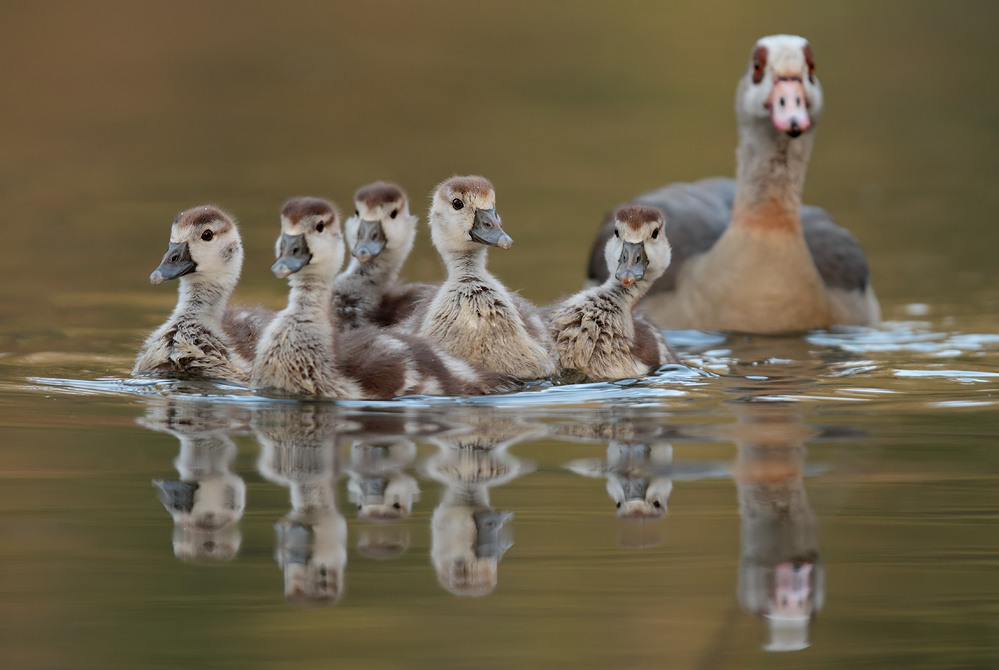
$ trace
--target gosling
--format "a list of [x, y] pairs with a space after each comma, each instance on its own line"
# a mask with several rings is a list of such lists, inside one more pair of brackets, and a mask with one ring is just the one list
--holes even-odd
[[592, 381], [642, 377], [666, 364], [678, 362], [676, 356], [666, 342], [661, 330], [645, 314], [633, 312], [633, 307], [645, 294], [654, 281], [666, 271], [671, 259], [671, 248], [664, 231], [665, 221], [661, 211], [649, 206], [627, 205], [617, 209], [613, 214], [614, 230], [604, 251], [609, 275], [602, 285], [581, 291], [550, 308], [550, 328], [564, 376], [576, 371], [586, 380]]

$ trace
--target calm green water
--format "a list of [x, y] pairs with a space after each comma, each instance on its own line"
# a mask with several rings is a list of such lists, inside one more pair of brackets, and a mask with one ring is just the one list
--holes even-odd
[[[999, 284], [996, 267], [999, 154], [999, 95], [992, 84], [999, 11], [990, 3], [685, 3], [567, 4], [341, 3], [296, 5], [7, 3], [0, 10], [5, 95], [0, 110], [0, 200], [4, 208], [0, 276], [0, 668], [351, 667], [993, 668], [999, 666], [999, 414]], [[286, 287], [267, 272], [281, 202], [307, 192], [347, 204], [355, 187], [379, 177], [399, 181], [422, 212], [432, 186], [450, 174], [476, 172], [492, 178], [514, 249], [490, 256], [494, 272], [529, 298], [543, 303], [579, 288], [591, 237], [604, 211], [633, 194], [669, 181], [733, 172], [732, 90], [755, 38], [781, 30], [805, 34], [813, 44], [827, 101], [805, 196], [833, 212], [865, 244], [887, 321], [884, 329], [772, 339], [672, 332], [685, 364], [636, 382], [552, 387], [481, 399], [413, 398], [375, 404], [269, 402], [237, 388], [129, 379], [130, 362], [143, 336], [173, 307], [172, 287], [147, 285], [177, 211], [210, 200], [240, 217], [248, 257], [235, 301], [280, 306]], [[439, 278], [439, 263], [424, 234], [405, 273], [414, 280]]]

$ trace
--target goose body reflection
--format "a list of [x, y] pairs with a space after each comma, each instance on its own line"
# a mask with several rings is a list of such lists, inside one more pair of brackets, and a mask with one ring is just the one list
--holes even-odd
[[147, 428], [175, 436], [180, 440], [180, 452], [174, 463], [179, 475], [179, 480], [153, 480], [159, 499], [173, 518], [175, 524], [173, 537], [174, 553], [179, 558], [187, 560], [230, 560], [237, 555], [241, 542], [238, 524], [245, 510], [246, 486], [242, 478], [230, 470], [238, 449], [227, 433], [229, 422], [224, 414], [210, 403], [175, 399], [164, 405], [152, 405], [139, 423]]
[[761, 616], [766, 622], [769, 638], [763, 647], [769, 651], [794, 651], [809, 647], [809, 630], [812, 620], [824, 603], [824, 567], [819, 551], [816, 518], [810, 506], [804, 484], [805, 440], [816, 433], [801, 422], [797, 409], [787, 403], [744, 403], [736, 406], [738, 419], [732, 433], [739, 451], [734, 469], [742, 526], [738, 589], [739, 601], [745, 609]]
[[540, 434], [539, 428], [500, 417], [481, 416], [472, 420], [471, 429], [433, 438], [441, 450], [425, 462], [422, 469], [427, 476], [444, 484], [445, 490], [440, 503], [434, 511], [431, 528], [432, 536], [431, 558], [440, 584], [454, 595], [482, 596], [491, 593], [498, 585], [498, 565], [503, 555], [512, 544], [511, 533], [506, 526], [513, 516], [512, 512], [495, 510], [489, 502], [489, 489], [509, 482], [534, 470], [533, 464], [522, 461], [506, 451], [512, 445]]
[[252, 419], [252, 427], [261, 448], [258, 467], [264, 477], [289, 489], [292, 510], [275, 524], [276, 538], [275, 557], [284, 574], [284, 594], [289, 601], [336, 603], [343, 594], [347, 555], [348, 530], [346, 520], [337, 508], [334, 485], [337, 474], [336, 444], [338, 417], [333, 407], [317, 405], [308, 408], [290, 407], [256, 410]]
[[351, 257], [349, 265], [336, 279], [333, 307], [338, 326], [344, 331], [366, 325], [391, 326], [407, 318], [420, 301], [430, 299], [438, 288], [429, 284], [398, 285], [399, 273], [414, 244], [418, 217], [410, 213], [408, 197], [398, 185], [385, 182], [374, 182], [358, 189], [354, 196], [355, 213], [344, 224], [344, 232]]

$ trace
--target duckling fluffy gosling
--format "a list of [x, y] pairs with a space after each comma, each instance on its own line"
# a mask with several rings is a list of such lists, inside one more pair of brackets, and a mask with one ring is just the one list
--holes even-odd
[[391, 326], [403, 320], [411, 314], [419, 301], [430, 299], [438, 288], [429, 284], [398, 284], [399, 271], [413, 246], [418, 218], [410, 213], [408, 199], [404, 191], [393, 183], [375, 182], [359, 188], [354, 196], [355, 214], [344, 223], [344, 232], [352, 257], [347, 268], [337, 278], [333, 301], [334, 313], [341, 330], [348, 330], [365, 325]]
[[677, 358], [666, 342], [660, 329], [644, 314], [633, 312], [633, 307], [645, 294], [654, 281], [662, 275], [670, 264], [671, 248], [665, 234], [664, 215], [656, 208], [637, 205], [624, 205], [613, 214], [614, 231], [604, 250], [609, 275], [603, 284], [583, 291], [553, 306], [550, 312], [550, 328], [563, 370], [577, 370], [589, 380], [605, 380], [644, 376], [665, 364], [677, 362]]
[[429, 304], [416, 312], [410, 323], [418, 333], [455, 355], [482, 367], [526, 379], [549, 377], [557, 373], [557, 357], [552, 339], [537, 310], [532, 304], [511, 292], [486, 269], [487, 246], [509, 248], [514, 241], [503, 230], [496, 208], [495, 190], [488, 180], [479, 176], [451, 177], [438, 186], [433, 195], [429, 219], [433, 242], [446, 265], [447, 279]]
[[331, 302], [335, 275], [342, 265], [345, 247], [340, 231], [339, 215], [332, 203], [316, 198], [294, 198], [285, 204], [281, 217], [282, 232], [276, 243], [277, 260], [271, 270], [279, 277], [288, 277], [291, 287], [288, 304], [262, 335], [253, 367], [251, 386], [256, 390], [271, 390], [294, 395], [365, 399], [388, 398], [412, 394], [478, 394], [513, 388], [511, 380], [496, 374], [478, 372], [466, 363], [436, 350], [420, 338], [394, 334], [369, 327], [338, 335]]
[[243, 258], [243, 251], [235, 219], [216, 207], [204, 205], [181, 212], [172, 223], [169, 247], [160, 264], [150, 275], [150, 282], [155, 285], [171, 279], [179, 279], [177, 307], [165, 323], [150, 334], [137, 356], [132, 375], [144, 375], [211, 379], [245, 384], [249, 379], [250, 361], [235, 350], [223, 326], [223, 313], [240, 275]]

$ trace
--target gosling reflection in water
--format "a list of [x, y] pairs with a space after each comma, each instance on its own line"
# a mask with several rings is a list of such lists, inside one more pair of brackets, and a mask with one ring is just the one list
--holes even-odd
[[252, 419], [252, 427], [261, 448], [258, 466], [263, 477], [290, 490], [292, 510], [275, 524], [276, 536], [275, 557], [284, 574], [284, 594], [289, 601], [317, 603], [335, 603], [342, 597], [347, 559], [347, 526], [345, 518], [337, 509], [334, 486], [337, 475], [336, 448], [338, 415], [333, 405], [289, 406], [255, 410]]
[[805, 440], [816, 436], [817, 432], [802, 422], [799, 410], [792, 403], [772, 402], [747, 402], [736, 405], [737, 422], [731, 428], [738, 451], [734, 472], [741, 518], [741, 549], [738, 584], [738, 601], [747, 610], [762, 617], [766, 622], [768, 638], [762, 647], [768, 651], [793, 651], [808, 648], [810, 623], [824, 604], [824, 568], [819, 551], [816, 518], [809, 504], [804, 485], [805, 467]]
[[441, 501], [433, 513], [431, 558], [440, 584], [454, 595], [481, 596], [491, 593], [498, 584], [498, 564], [504, 554], [512, 545], [512, 533], [507, 525], [513, 516], [512, 512], [494, 510], [489, 501], [489, 489], [509, 482], [534, 470], [534, 465], [512, 456], [507, 450], [514, 444], [544, 434], [539, 428], [505, 417], [488, 413], [470, 417], [472, 424], [469, 430], [437, 437], [433, 439], [441, 451], [423, 463], [423, 473], [446, 486]]
[[[690, 480], [710, 478], [727, 478], [730, 470], [724, 464], [705, 461], [674, 461], [672, 445], [663, 438], [672, 434], [668, 427], [630, 418], [613, 418], [591, 425], [588, 431], [585, 425], [559, 426], [552, 432], [556, 436], [576, 441], [608, 441], [605, 458], [578, 459], [565, 464], [565, 468], [581, 476], [606, 479], [606, 491], [615, 505], [618, 518], [627, 520], [652, 521], [665, 518], [674, 480]], [[661, 540], [650, 526], [629, 526], [621, 527], [620, 544], [637, 548], [654, 546]]]
[[[412, 441], [406, 439], [382, 440], [375, 441], [354, 441], [350, 447], [350, 462], [347, 468], [349, 478], [347, 487], [350, 501], [355, 505], [360, 519], [387, 524], [408, 518], [411, 513], [413, 504], [419, 499], [420, 493], [418, 482], [403, 470], [414, 462], [417, 449]], [[396, 558], [406, 551], [409, 545], [408, 529], [392, 525], [375, 528], [370, 527], [362, 530], [358, 542], [358, 551], [364, 556], [378, 560], [386, 560]]]
[[581, 459], [569, 462], [564, 467], [575, 473], [586, 477], [607, 478], [606, 488], [609, 495], [615, 503], [618, 517], [636, 519], [660, 519], [667, 513], [667, 504], [673, 485], [670, 475], [673, 465], [673, 448], [669, 443], [659, 444], [631, 443], [611, 441], [608, 446], [605, 460], [597, 459]]
[[145, 416], [136, 420], [144, 427], [175, 436], [180, 440], [180, 452], [174, 464], [179, 474], [179, 480], [152, 480], [158, 491], [158, 497], [174, 520], [173, 545], [175, 556], [183, 560], [232, 560], [239, 551], [241, 536], [238, 524], [245, 510], [246, 485], [242, 478], [229, 470], [237, 454], [237, 447], [227, 434], [231, 419], [212, 404], [195, 400], [174, 399], [164, 404], [150, 406]]

